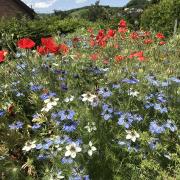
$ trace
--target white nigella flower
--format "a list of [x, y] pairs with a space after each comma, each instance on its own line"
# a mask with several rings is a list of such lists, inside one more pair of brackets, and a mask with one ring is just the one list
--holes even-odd
[[91, 125], [88, 121], [88, 125], [84, 127], [86, 130], [87, 128], [87, 130], [89, 133], [93, 131], [96, 131], [97, 129], [94, 122], [91, 123]]
[[31, 141], [33, 142], [26, 142], [24, 148], [23, 146], [22, 150], [27, 152], [30, 151], [30, 150], [35, 148], [36, 147], [36, 143], [35, 145], [36, 141]]
[[137, 141], [135, 140], [141, 136], [135, 131], [126, 130], [127, 133], [126, 138], [126, 139], [130, 140], [134, 142]]
[[131, 88], [128, 92], [128, 95], [135, 97], [137, 97], [139, 93], [138, 91], [133, 91]]
[[77, 153], [81, 151], [81, 148], [79, 147], [73, 142], [73, 143], [68, 145], [67, 147], [66, 145], [66, 149], [65, 156], [71, 156], [71, 158], [75, 158]]
[[66, 102], [72, 102], [74, 100], [74, 96], [69, 96], [71, 97], [67, 97], [63, 100]]
[[82, 96], [82, 101], [84, 102], [88, 101], [89, 102], [93, 102], [96, 97], [97, 99], [97, 96], [89, 93], [85, 94], [80, 95]]
[[43, 107], [41, 111], [43, 112], [43, 111], [47, 112], [53, 108], [53, 107], [57, 105], [57, 101], [59, 101], [59, 98], [55, 98], [54, 97], [44, 100], [45, 106], [46, 107]]
[[89, 145], [90, 149], [88, 151], [88, 155], [91, 156], [92, 156], [93, 152], [96, 151], [96, 147], [94, 146], [93, 145], [91, 141], [90, 140]]

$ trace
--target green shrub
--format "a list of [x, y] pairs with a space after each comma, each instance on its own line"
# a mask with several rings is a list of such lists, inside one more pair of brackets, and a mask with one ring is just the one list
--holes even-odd
[[40, 18], [33, 20], [29, 20], [28, 22], [25, 18], [19, 19], [21, 20], [15, 19], [16, 18], [6, 21], [8, 20], [2, 19], [0, 22], [0, 47], [2, 47], [13, 48], [14, 46], [13, 41], [17, 41], [17, 39], [24, 37], [29, 37], [33, 39], [38, 44], [42, 36], [43, 37], [50, 36], [60, 34], [73, 32], [77, 30], [78, 28], [85, 27], [85, 28], [90, 26], [90, 22], [83, 19], [72, 18], [68, 18], [61, 20], [60, 20], [58, 16], [48, 16], [44, 18]]
[[156, 31], [160, 31], [166, 34], [166, 35], [170, 35], [172, 34], [174, 30], [175, 20], [177, 19], [179, 23], [180, 19], [180, 1], [178, 0], [161, 0], [159, 4], [153, 5], [149, 7], [149, 8], [145, 10], [141, 17], [141, 24], [142, 28], [147, 29], [151, 28], [152, 29]]

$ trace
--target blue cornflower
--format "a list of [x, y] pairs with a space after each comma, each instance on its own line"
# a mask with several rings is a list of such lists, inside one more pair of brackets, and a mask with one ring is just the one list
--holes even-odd
[[12, 130], [17, 129], [21, 129], [23, 126], [25, 124], [19, 121], [17, 121], [17, 122], [10, 125], [9, 126], [10, 129]]
[[107, 88], [103, 88], [103, 87], [99, 89], [98, 92], [103, 98], [106, 98], [112, 95], [112, 92]]
[[122, 80], [122, 82], [130, 84], [135, 84], [139, 82], [139, 80], [133, 77], [131, 79], [127, 79], [127, 78]]
[[165, 130], [164, 126], [159, 126], [156, 121], [154, 121], [150, 123], [149, 131], [153, 134], [160, 134], [164, 132]]
[[5, 112], [4, 110], [0, 110], [0, 117], [4, 116]]
[[164, 124], [165, 127], [171, 129], [169, 130], [173, 132], [177, 130], [177, 126], [174, 124], [176, 123], [174, 123], [170, 120], [169, 119], [165, 125]]
[[58, 112], [58, 116], [59, 116], [61, 120], [66, 120], [64, 119], [72, 120], [75, 114], [76, 113], [72, 110], [67, 110], [65, 111], [63, 110]]

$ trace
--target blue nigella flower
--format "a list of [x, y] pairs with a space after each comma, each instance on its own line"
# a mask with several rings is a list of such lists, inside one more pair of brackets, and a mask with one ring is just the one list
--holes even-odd
[[43, 148], [43, 145], [41, 144], [36, 144], [36, 149], [39, 150]]
[[169, 131], [175, 132], [177, 130], [177, 126], [174, 124], [176, 123], [174, 123], [170, 120], [168, 120], [166, 124], [164, 126], [169, 129], [171, 130]]
[[25, 124], [19, 121], [17, 121], [17, 122], [10, 125], [9, 126], [10, 129], [12, 130], [17, 129], [21, 129], [23, 126]]
[[175, 77], [171, 77], [170, 80], [177, 83], [180, 83], [180, 79]]
[[156, 121], [154, 121], [150, 123], [149, 130], [152, 134], [160, 134], [164, 132], [165, 130], [164, 126], [162, 125], [163, 126], [158, 125]]
[[52, 97], [56, 96], [56, 93], [50, 92], [49, 93], [45, 93], [40, 96], [41, 99], [44, 100], [48, 99]]
[[36, 91], [38, 91], [42, 89], [43, 87], [40, 85], [32, 85], [30, 88], [31, 90], [35, 92]]
[[63, 110], [58, 112], [58, 116], [60, 117], [60, 120], [66, 120], [64, 119], [72, 120], [75, 114], [76, 113], [72, 110], [64, 110], [66, 111]]
[[0, 117], [4, 116], [5, 112], [4, 110], [0, 110]]
[[37, 123], [35, 124], [34, 124], [30, 127], [34, 130], [41, 128], [41, 125]]
[[127, 79], [127, 78], [122, 80], [122, 82], [130, 84], [135, 84], [139, 82], [139, 80], [133, 77], [131, 79]]
[[71, 132], [75, 131], [77, 127], [77, 123], [75, 122], [73, 122], [69, 125], [65, 125], [67, 124], [63, 125], [63, 130], [67, 132]]
[[103, 88], [103, 87], [99, 89], [98, 92], [103, 98], [106, 98], [112, 95], [112, 92], [107, 88]]
[[156, 149], [157, 146], [159, 142], [159, 139], [157, 138], [156, 138], [152, 139], [152, 140], [148, 142], [149, 146], [152, 150]]
[[64, 164], [69, 164], [73, 163], [73, 159], [72, 158], [68, 158], [64, 157], [65, 158], [62, 158], [61, 162]]

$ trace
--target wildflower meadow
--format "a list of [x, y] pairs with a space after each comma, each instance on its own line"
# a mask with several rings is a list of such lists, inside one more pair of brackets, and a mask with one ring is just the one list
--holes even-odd
[[71, 180], [171, 180], [180, 179], [180, 137], [179, 133], [180, 117], [180, 64], [179, 60], [180, 54], [180, 36], [177, 34], [169, 38], [160, 32], [140, 31], [130, 31], [125, 20], [121, 19], [116, 29], [101, 29], [95, 28], [81, 29], [77, 32], [63, 36], [50, 36], [41, 38], [41, 42], [37, 43], [29, 37], [20, 38], [11, 49], [3, 48], [0, 52], [0, 137], [0, 179], [14, 180], [29, 179], [56, 180], [60, 179]]

